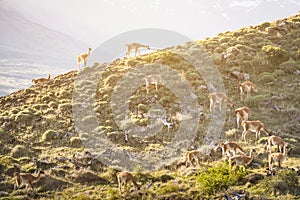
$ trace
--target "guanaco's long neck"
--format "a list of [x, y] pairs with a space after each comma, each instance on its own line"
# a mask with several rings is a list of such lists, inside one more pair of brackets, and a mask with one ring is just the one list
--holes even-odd
[[40, 178], [40, 172], [39, 170], [37, 176], [35, 176], [33, 181], [39, 180]]
[[285, 145], [283, 148], [283, 153], [284, 157], [287, 157], [287, 149]]
[[89, 48], [88, 50], [87, 57], [91, 56], [90, 55], [91, 50]]

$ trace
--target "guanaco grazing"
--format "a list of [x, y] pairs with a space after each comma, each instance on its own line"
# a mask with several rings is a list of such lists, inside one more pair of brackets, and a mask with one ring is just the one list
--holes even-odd
[[148, 94], [149, 92], [149, 85], [151, 84], [155, 85], [155, 86], [157, 92], [158, 86], [157, 88], [158, 83], [163, 84], [163, 78], [158, 74], [153, 74], [145, 76], [146, 90]]
[[125, 188], [127, 187], [127, 183], [131, 181], [137, 189], [138, 191], [140, 188], [140, 187], [137, 183], [135, 179], [131, 173], [129, 172], [123, 171], [125, 172], [117, 172], [116, 174], [118, 181], [118, 185], [120, 194], [122, 194], [122, 185], [125, 184]]
[[208, 166], [209, 160], [212, 160], [212, 158], [211, 154], [205, 154], [203, 153], [198, 149], [199, 150], [195, 150], [187, 151], [185, 155], [186, 159], [186, 167], [189, 167], [187, 166], [192, 165], [194, 168], [195, 166], [192, 161], [194, 160], [197, 161], [198, 165], [200, 165], [200, 161], [202, 161], [207, 160], [207, 164]]
[[33, 186], [32, 183], [38, 181], [40, 178], [40, 171], [37, 172], [39, 173], [35, 176], [29, 173], [22, 173], [16, 172], [15, 171], [14, 176], [16, 179], [15, 187], [19, 188], [23, 185], [26, 185], [26, 192], [28, 192], [29, 186], [30, 186], [33, 191], [35, 191]]
[[239, 124], [243, 121], [247, 121], [251, 113], [249, 108], [245, 106], [243, 107], [241, 107], [235, 110], [236, 118], [237, 116], [237, 126], [239, 129]]
[[48, 78], [44, 78], [32, 79], [32, 83], [36, 84], [45, 82], [50, 80], [50, 74], [48, 74]]
[[251, 91], [257, 92], [257, 90], [255, 84], [250, 81], [246, 81], [239, 85], [240, 95], [241, 100], [243, 99], [243, 95], [246, 93], [248, 99], [250, 97], [251, 93]]
[[241, 153], [244, 154], [244, 151], [240, 145], [235, 142], [226, 142], [224, 143], [220, 143], [219, 146], [222, 150], [222, 155], [225, 156], [225, 154], [228, 158], [228, 153], [229, 155], [231, 151], [233, 154], [233, 156], [237, 155], [237, 153]]
[[249, 131], [257, 133], [256, 134], [256, 139], [260, 138], [260, 130], [263, 130], [268, 137], [270, 134], [270, 133], [265, 127], [263, 123], [258, 120], [254, 121], [244, 121], [243, 120], [242, 125], [244, 129], [244, 131], [242, 133], [242, 140], [246, 141], [246, 136]]
[[215, 107], [217, 102], [219, 105], [219, 110], [220, 112], [222, 108], [222, 104], [226, 101], [228, 105], [231, 105], [229, 106], [233, 107], [233, 101], [229, 98], [228, 98], [226, 94], [222, 92], [214, 92], [216, 93], [211, 93], [209, 94], [210, 104], [210, 112], [215, 112]]
[[243, 155], [236, 155], [229, 158], [230, 169], [231, 167], [232, 169], [233, 160], [237, 166], [241, 166], [243, 167], [243, 171], [245, 171], [246, 166], [248, 166], [253, 160], [256, 152], [255, 150], [251, 148], [250, 153], [250, 155], [249, 156]]
[[87, 53], [83, 53], [78, 55], [77, 58], [78, 71], [80, 70], [80, 66], [83, 61], [84, 63], [84, 68], [86, 65], [87, 60], [90, 55], [90, 52], [93, 50], [90, 48], [88, 48], [88, 52]]
[[278, 136], [272, 135], [273, 136], [269, 136], [268, 141], [267, 152], [269, 152], [270, 151], [271, 153], [272, 147], [273, 146], [277, 145], [277, 150], [281, 153], [283, 153], [284, 148], [287, 144], [284, 142], [282, 138]]
[[278, 153], [280, 152], [274, 153], [268, 152], [270, 153], [269, 156], [269, 168], [272, 172], [275, 162], [278, 162], [278, 167], [281, 168], [282, 164], [282, 162], [286, 159], [288, 150], [286, 149], [289, 148], [285, 145], [283, 148], [283, 153]]
[[130, 53], [133, 48], [135, 51], [135, 56], [137, 56], [137, 52], [140, 56], [140, 50], [138, 49], [143, 48], [147, 48], [149, 51], [150, 49], [149, 45], [145, 45], [138, 43], [132, 43], [130, 44], [126, 44], [127, 48], [126, 57], [130, 57]]

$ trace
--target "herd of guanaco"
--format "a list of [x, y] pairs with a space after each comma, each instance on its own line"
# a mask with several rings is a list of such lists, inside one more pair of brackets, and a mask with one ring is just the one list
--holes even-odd
[[[248, 107], [244, 106], [234, 110], [236, 117], [236, 121], [238, 129], [241, 123], [243, 129], [241, 141], [242, 140], [246, 141], [246, 136], [248, 132], [255, 132], [257, 140], [260, 136], [261, 129], [268, 137], [268, 142], [267, 146], [269, 169], [272, 171], [274, 168], [274, 163], [278, 162], [279, 169], [287, 156], [287, 142], [286, 144], [280, 136], [271, 135], [269, 130], [265, 128], [264, 124], [258, 120], [252, 121], [248, 121], [251, 113]], [[236, 142], [231, 141], [218, 144], [218, 148], [222, 148], [222, 156], [226, 156], [229, 162], [229, 165], [232, 170], [233, 164], [237, 166], [241, 166], [244, 171], [248, 165], [252, 162], [256, 154], [256, 150], [253, 148], [250, 149], [249, 155], [246, 155], [242, 147]], [[200, 162], [207, 160], [207, 165], [210, 160], [213, 160], [211, 154], [204, 153], [199, 149], [193, 149], [195, 150], [186, 151], [185, 156], [186, 160], [185, 163], [186, 167], [191, 166], [189, 165], [195, 166], [192, 161], [196, 161], [200, 166]], [[210, 112], [215, 113], [215, 108], [218, 103], [221, 112], [223, 103], [225, 102], [232, 107], [234, 106], [232, 99], [228, 97], [225, 93], [221, 92], [209, 93], [210, 105]], [[121, 189], [121, 185], [124, 183], [132, 182], [138, 189], [139, 187], [136, 181], [131, 173], [127, 172], [116, 173], [117, 175], [120, 193], [122, 193]], [[241, 99], [246, 92], [247, 98], [251, 96], [251, 91], [257, 92], [255, 85], [251, 81], [247, 81], [239, 85], [240, 95]], [[147, 93], [148, 93], [148, 84], [155, 84], [157, 90], [157, 84], [162, 82], [162, 79], [160, 75], [152, 75], [145, 77]], [[272, 152], [272, 146], [277, 146], [278, 152]]]
[[[243, 130], [241, 140], [246, 141], [246, 136], [248, 132], [255, 132], [257, 140], [260, 136], [261, 129], [268, 137], [268, 142], [267, 146], [269, 169], [273, 170], [275, 162], [278, 162], [279, 169], [287, 156], [287, 144], [281, 137], [270, 134], [269, 130], [265, 128], [264, 124], [258, 120], [252, 121], [248, 121], [251, 113], [249, 107], [244, 106], [234, 110], [236, 117], [236, 121], [238, 129], [242, 124]], [[252, 162], [256, 152], [252, 147], [250, 150], [250, 154], [246, 155], [242, 147], [236, 142], [230, 141], [232, 142], [223, 142], [218, 144], [218, 148], [221, 148], [223, 157], [226, 156], [229, 162], [231, 169], [234, 162], [236, 166], [242, 166], [243, 170]], [[217, 104], [219, 105], [219, 111], [221, 111], [224, 103], [226, 102], [229, 106], [234, 107], [233, 100], [224, 93], [222, 92], [216, 92], [208, 94], [210, 105], [209, 109], [211, 113], [215, 113]], [[30, 186], [34, 192], [34, 189], [32, 183], [39, 180], [40, 176], [40, 170], [36, 176], [29, 173], [23, 173], [15, 172], [14, 176], [16, 180], [15, 187], [18, 188], [23, 185], [26, 185], [26, 192], [28, 192]], [[197, 149], [195, 150], [187, 151], [185, 155], [186, 159], [186, 168], [190, 165], [195, 166], [192, 161], [195, 160], [199, 165], [202, 160], [212, 160], [211, 156], [204, 153]], [[131, 181], [138, 191], [140, 187], [133, 175], [130, 172], [124, 171], [122, 172], [117, 172], [116, 174], [118, 182], [119, 193], [122, 194], [122, 184], [126, 187]], [[250, 81], [247, 81], [239, 85], [240, 98], [243, 100], [244, 94], [248, 99], [251, 95], [251, 92], [257, 92], [255, 84]], [[146, 87], [147, 94], [149, 91], [149, 85], [154, 84], [157, 91], [158, 88], [158, 84], [163, 84], [163, 78], [158, 74], [153, 74], [145, 77]], [[139, 48], [145, 48], [150, 49], [149, 46], [136, 43], [126, 44], [127, 48], [126, 57], [130, 57], [131, 50], [135, 49], [135, 56], [140, 53]], [[88, 53], [79, 54], [77, 57], [78, 70], [80, 70], [80, 66], [82, 62], [86, 65], [87, 60], [90, 55], [92, 49], [88, 48]], [[50, 73], [48, 78], [31, 79], [34, 84], [42, 83], [50, 80]], [[272, 146], [277, 146], [278, 152], [272, 152]]]
[[[271, 135], [269, 130], [266, 128], [262, 122], [258, 120], [250, 121], [249, 118], [251, 113], [248, 107], [245, 106], [235, 109], [236, 121], [238, 129], [241, 123], [243, 130], [241, 140], [246, 141], [246, 137], [247, 133], [252, 132], [256, 132], [256, 139], [260, 138], [260, 134], [261, 130], [268, 136], [268, 141], [267, 148], [269, 168], [272, 172], [275, 162], [278, 162], [279, 169], [287, 156], [288, 147], [286, 142], [279, 136]], [[238, 143], [234, 142], [228, 142], [219, 144], [219, 146], [222, 150], [222, 156], [226, 155], [229, 159], [230, 166], [232, 166], [233, 162], [238, 166], [242, 166], [244, 171], [246, 166], [250, 164], [252, 161], [256, 152], [254, 148], [250, 150], [250, 155], [248, 156], [244, 154], [244, 151]], [[227, 102], [228, 105], [233, 106], [232, 99], [228, 98], [226, 94], [221, 92], [217, 92], [209, 94], [210, 104], [210, 110], [213, 114], [215, 111], [215, 105], [219, 103], [219, 110], [221, 111], [223, 102]], [[246, 94], [248, 99], [251, 95], [251, 92], [257, 92], [255, 84], [250, 81], [246, 81], [239, 85], [240, 96], [242, 101], [244, 95]], [[273, 153], [272, 150], [272, 146], [274, 146], [276, 145], [279, 152]]]

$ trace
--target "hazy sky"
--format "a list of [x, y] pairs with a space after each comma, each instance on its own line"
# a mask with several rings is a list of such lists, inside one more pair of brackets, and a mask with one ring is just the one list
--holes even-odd
[[[257, 25], [265, 21], [270, 21], [292, 15], [297, 14], [300, 9], [300, 0], [4, 0], [5, 4], [10, 6], [21, 12], [26, 18], [52, 29], [58, 30], [95, 47], [113, 36], [123, 32], [141, 28], [162, 28], [176, 31], [193, 39], [200, 39], [215, 35], [219, 32], [238, 29], [244, 26]], [[268, 2], [275, 7], [269, 10], [265, 10], [258, 16], [250, 16], [242, 12], [237, 12], [237, 8], [246, 8], [246, 11], [253, 9], [262, 2]], [[277, 2], [282, 2], [283, 4], [294, 3], [289, 9], [284, 8], [279, 13], [277, 8], [281, 4]], [[231, 10], [236, 12], [232, 14]]]

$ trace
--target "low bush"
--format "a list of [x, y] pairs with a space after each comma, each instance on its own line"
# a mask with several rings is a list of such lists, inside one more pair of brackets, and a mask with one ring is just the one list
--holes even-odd
[[75, 147], [80, 147], [82, 144], [81, 139], [78, 137], [71, 137], [70, 140], [71, 146], [77, 148]]
[[273, 74], [267, 74], [260, 76], [259, 81], [259, 82], [264, 84], [267, 83], [271, 82], [276, 81], [276, 80]]
[[257, 186], [255, 186], [259, 191], [261, 193], [272, 195], [273, 193], [276, 197], [278, 193], [281, 195], [291, 194], [298, 195], [300, 194], [299, 180], [298, 179], [297, 172], [292, 170], [286, 169], [278, 171], [276, 176], [273, 176], [267, 177], [260, 182]]
[[249, 107], [257, 107], [261, 105], [261, 104], [264, 100], [265, 99], [263, 95], [254, 95], [256, 96], [252, 96], [244, 100], [245, 105]]
[[227, 163], [220, 163], [216, 165], [210, 168], [209, 167], [207, 171], [204, 171], [198, 175], [197, 180], [200, 184], [202, 188], [204, 193], [209, 195], [210, 196], [214, 194], [219, 191], [228, 189], [230, 186], [235, 185], [241, 184], [242, 181], [246, 174], [246, 173], [241, 170], [236, 170], [234, 171], [229, 169], [229, 167]]
[[276, 46], [270, 45], [266, 45], [262, 47], [262, 51], [268, 56], [270, 60], [273, 65], [278, 65], [288, 60], [289, 59], [289, 55], [287, 51]]
[[280, 69], [289, 74], [291, 74], [298, 69], [300, 69], [299, 63], [298, 65], [297, 62], [293, 61], [294, 60], [290, 60], [281, 64], [280, 65]]
[[56, 131], [52, 130], [48, 130], [44, 132], [42, 136], [42, 141], [47, 141], [47, 142], [52, 140], [55, 139], [56, 135], [57, 135]]

